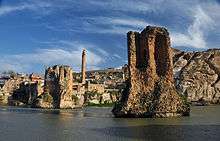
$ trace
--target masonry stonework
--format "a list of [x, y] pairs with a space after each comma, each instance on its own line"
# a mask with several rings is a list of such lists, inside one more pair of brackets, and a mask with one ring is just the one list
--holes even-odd
[[87, 50], [83, 49], [82, 54], [82, 75], [81, 73], [82, 77], [81, 83], [84, 84], [85, 84], [86, 74], [86, 51]]
[[61, 66], [55, 65], [57, 66], [49, 67], [45, 72], [45, 79], [44, 90], [44, 94], [41, 95], [41, 98], [38, 98], [37, 103], [36, 101], [35, 107], [44, 108], [74, 108], [78, 106], [78, 100], [79, 100], [75, 94], [74, 96], [73, 89], [73, 72], [70, 66]]
[[128, 32], [127, 36], [128, 40], [128, 59], [129, 77], [128, 81], [127, 86], [122, 95], [120, 102], [116, 104], [113, 110], [113, 114], [117, 117], [166, 117], [188, 115], [189, 113], [189, 108], [186, 104], [182, 97], [178, 94], [174, 85], [173, 70], [172, 50], [170, 46], [170, 40], [168, 31], [164, 28], [147, 26], [141, 33], [135, 32]]

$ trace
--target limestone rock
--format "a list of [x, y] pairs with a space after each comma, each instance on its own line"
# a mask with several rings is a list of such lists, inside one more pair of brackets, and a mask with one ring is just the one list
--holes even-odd
[[1, 101], [0, 103], [4, 105], [16, 105], [12, 103], [15, 101], [14, 95], [20, 90], [20, 89], [21, 84], [25, 81], [25, 79], [20, 77], [13, 77], [6, 81], [4, 85], [1, 89], [2, 93], [1, 91], [2, 94], [0, 95], [2, 95], [0, 101]]
[[182, 97], [178, 94], [174, 85], [173, 72], [173, 67], [172, 50], [170, 47], [170, 40], [168, 31], [164, 28], [147, 26], [141, 33], [135, 32], [128, 32], [128, 59], [129, 77], [126, 88], [123, 93], [121, 99], [115, 106], [112, 111], [116, 117], [162, 117], [181, 116], [189, 114], [189, 108]]
[[55, 65], [57, 66], [50, 67], [46, 70], [45, 75], [44, 94], [41, 95], [36, 101], [33, 107], [46, 108], [73, 108], [82, 106], [83, 105], [78, 105], [78, 99], [76, 95], [74, 95], [73, 90], [73, 73], [72, 69], [68, 66], [59, 66]]
[[178, 89], [183, 95], [187, 96], [187, 100], [190, 102], [195, 103], [200, 105], [204, 105], [204, 103], [209, 103], [216, 104], [220, 103], [220, 50], [218, 49], [211, 49], [206, 51], [200, 52], [188, 52], [176, 51], [174, 54], [174, 72], [176, 84]]
[[102, 98], [101, 102], [102, 104], [109, 103], [113, 103], [110, 93], [104, 93], [102, 94]]

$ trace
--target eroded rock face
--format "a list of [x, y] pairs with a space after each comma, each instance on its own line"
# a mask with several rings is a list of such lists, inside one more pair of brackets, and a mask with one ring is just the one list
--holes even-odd
[[[11, 78], [5, 82], [5, 83], [1, 90], [2, 91], [2, 95], [1, 97], [2, 99], [0, 101], [1, 104], [8, 105], [15, 105], [13, 104], [14, 100], [18, 100], [13, 97], [21, 90], [21, 86], [24, 81], [27, 81], [24, 78], [16, 77], [13, 78]], [[22, 95], [25, 95], [23, 92]]]
[[206, 104], [210, 103], [215, 104], [219, 104], [220, 102], [220, 50], [218, 49], [211, 49], [206, 51], [200, 52], [185, 52], [176, 50], [174, 54], [174, 72], [176, 83], [178, 89], [183, 95], [187, 96], [187, 100], [190, 102], [194, 102], [197, 104]]
[[120, 102], [116, 104], [112, 112], [117, 117], [167, 117], [187, 115], [189, 114], [189, 108], [184, 101], [182, 97], [178, 94], [174, 85], [173, 72], [173, 59], [172, 50], [170, 47], [170, 40], [168, 31], [164, 28], [156, 27], [151, 27], [149, 26], [140, 33], [136, 32], [128, 32], [127, 36], [128, 40], [128, 56], [129, 78], [127, 83], [127, 87], [122, 95]]
[[50, 67], [46, 70], [45, 75], [45, 83], [44, 94], [40, 97], [42, 98], [38, 98], [36, 103], [35, 104], [36, 107], [45, 108], [74, 108], [79, 106], [76, 97], [73, 92], [73, 73], [72, 69], [68, 66], [59, 66], [55, 65], [57, 66]]

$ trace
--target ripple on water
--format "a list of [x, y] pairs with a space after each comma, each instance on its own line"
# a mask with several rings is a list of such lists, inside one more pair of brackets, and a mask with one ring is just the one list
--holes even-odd
[[105, 140], [114, 140], [112, 141], [123, 140], [130, 141], [137, 140], [157, 140], [155, 141], [166, 140], [172, 141], [177, 140], [218, 140], [220, 137], [220, 106], [208, 106], [203, 107], [192, 107], [191, 113], [190, 117], [173, 118], [165, 119], [161, 118], [157, 119], [151, 118], [140, 118], [136, 119], [128, 118], [113, 118], [111, 111], [112, 108], [102, 108], [88, 107], [81, 109], [74, 109], [72, 110], [68, 109], [60, 110], [24, 108], [10, 107], [0, 107], [0, 121], [1, 125], [0, 132], [0, 140], [4, 140], [11, 141], [15, 140], [22, 141], [30, 140], [35, 141], [41, 140], [42, 141], [79, 140], [88, 140], [92, 141]]

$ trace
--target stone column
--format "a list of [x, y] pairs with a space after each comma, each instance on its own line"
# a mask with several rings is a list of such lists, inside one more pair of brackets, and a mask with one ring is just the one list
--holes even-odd
[[86, 51], [87, 50], [83, 49], [82, 54], [82, 66], [81, 71], [82, 75], [81, 73], [82, 77], [81, 82], [83, 84], [85, 84], [86, 74]]

